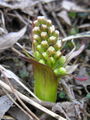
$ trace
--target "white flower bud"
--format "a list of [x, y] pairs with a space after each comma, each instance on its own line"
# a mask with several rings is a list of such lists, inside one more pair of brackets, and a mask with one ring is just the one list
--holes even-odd
[[49, 37], [49, 40], [48, 40], [50, 44], [55, 44], [56, 42], [56, 37], [54, 36]]
[[44, 20], [46, 18], [43, 16], [38, 16], [37, 19], [40, 20]]
[[46, 37], [47, 39], [47, 32], [41, 32], [41, 37], [45, 39]]
[[40, 28], [38, 27], [34, 27], [32, 32], [35, 33], [40, 33]]
[[42, 24], [41, 26], [41, 30], [47, 31], [46, 30], [48, 29], [47, 26], [48, 25]]
[[52, 34], [55, 30], [55, 28], [53, 24], [49, 29], [50, 34]]
[[52, 25], [52, 21], [51, 20], [47, 20], [47, 25], [50, 26]]
[[34, 40], [41, 41], [40, 37], [39, 36], [39, 35], [34, 34], [33, 37]]
[[42, 47], [47, 48], [48, 46], [48, 42], [45, 40], [44, 39], [41, 43]]
[[56, 50], [60, 50], [61, 46], [62, 46], [61, 41], [62, 40], [58, 40], [54, 46]]
[[59, 58], [60, 57], [62, 53], [59, 51], [59, 50], [55, 52], [55, 58]]
[[59, 36], [59, 31], [57, 30], [56, 29], [53, 35], [58, 38]]
[[35, 26], [39, 26], [39, 24], [38, 20], [36, 20], [33, 22]]
[[51, 55], [55, 53], [55, 51], [54, 47], [50, 46], [47, 51], [49, 55]]
[[46, 19], [44, 16], [39, 16], [37, 19], [40, 24], [45, 24], [47, 20]]

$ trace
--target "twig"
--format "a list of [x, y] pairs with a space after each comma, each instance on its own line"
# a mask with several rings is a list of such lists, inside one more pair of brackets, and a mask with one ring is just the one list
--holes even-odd
[[[32, 100], [18, 91], [15, 89], [14, 90], [19, 97], [23, 100], [27, 102], [33, 106], [48, 114], [53, 117], [57, 119], [58, 120], [66, 120], [66, 119], [62, 117], [51, 111], [37, 103]], [[8, 85], [1, 80], [0, 81], [0, 86], [4, 88], [10, 92], [12, 93], [12, 91], [10, 87], [8, 86], [10, 85]]]
[[82, 28], [86, 28], [90, 27], [90, 24], [83, 24], [77, 27], [80, 29]]

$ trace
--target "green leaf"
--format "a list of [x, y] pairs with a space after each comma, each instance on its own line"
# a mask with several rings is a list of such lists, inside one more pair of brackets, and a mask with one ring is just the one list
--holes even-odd
[[70, 12], [68, 13], [69, 17], [74, 18], [76, 17], [77, 13], [75, 12]]
[[58, 84], [58, 80], [51, 68], [44, 64], [39, 63], [39, 62], [32, 58], [31, 59], [24, 56], [20, 56], [23, 57], [21, 58], [28, 62], [32, 63], [33, 67], [34, 77], [35, 82], [34, 80], [34, 91], [37, 97], [41, 99], [42, 100], [46, 101], [55, 102], [57, 97], [57, 90]]

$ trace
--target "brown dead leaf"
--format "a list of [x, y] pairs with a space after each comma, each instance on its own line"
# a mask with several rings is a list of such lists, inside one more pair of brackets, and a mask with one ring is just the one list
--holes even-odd
[[8, 33], [7, 34], [0, 36], [0, 52], [2, 52], [2, 51], [11, 47], [23, 36], [26, 31], [26, 27], [23, 28], [20, 30], [21, 31]]

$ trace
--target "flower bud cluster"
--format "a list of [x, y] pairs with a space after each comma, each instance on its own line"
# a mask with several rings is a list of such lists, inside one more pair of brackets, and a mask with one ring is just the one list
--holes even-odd
[[46, 64], [53, 69], [54, 73], [58, 76], [66, 75], [67, 73], [65, 67], [64, 69], [64, 65], [66, 61], [66, 60], [65, 56], [63, 56], [60, 50], [61, 50], [61, 46], [62, 46], [61, 40], [59, 40], [59, 31], [57, 30], [55, 30], [54, 24], [53, 26], [51, 20], [49, 20], [42, 16], [40, 16], [37, 18], [38, 19], [34, 21], [34, 27], [32, 32], [33, 36], [33, 49], [34, 47], [33, 51], [35, 59], [39, 62], [43, 64]]

